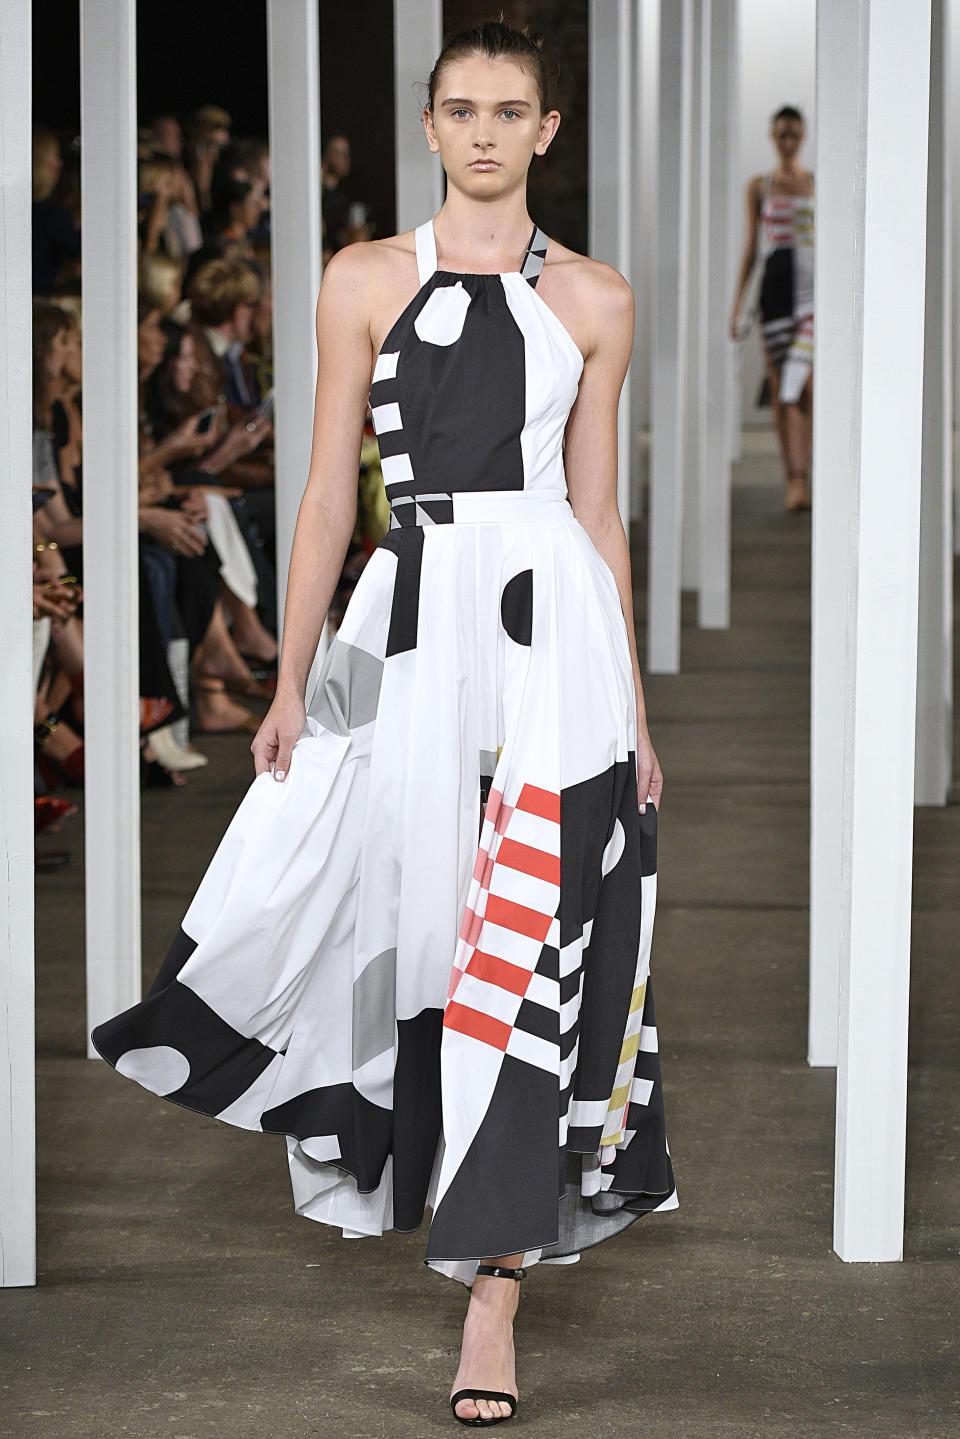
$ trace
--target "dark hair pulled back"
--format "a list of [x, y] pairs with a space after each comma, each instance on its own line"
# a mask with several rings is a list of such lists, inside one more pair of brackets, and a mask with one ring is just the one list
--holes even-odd
[[801, 111], [796, 107], [789, 105], [784, 105], [773, 115], [771, 123], [774, 125], [783, 120], [791, 120], [799, 123], [805, 125], [804, 117]]
[[542, 38], [533, 38], [526, 27], [518, 29], [504, 22], [501, 14], [500, 19], [485, 21], [446, 35], [428, 82], [428, 107], [433, 110], [438, 80], [444, 65], [477, 54], [492, 59], [505, 58], [513, 61], [529, 74], [537, 87], [541, 116], [554, 107], [558, 73], [558, 66], [544, 55]]

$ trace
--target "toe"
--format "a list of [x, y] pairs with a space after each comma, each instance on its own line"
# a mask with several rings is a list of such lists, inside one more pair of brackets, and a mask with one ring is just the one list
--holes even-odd
[[457, 1402], [455, 1407], [455, 1411], [460, 1417], [469, 1419], [479, 1417], [479, 1410], [473, 1399], [465, 1398]]

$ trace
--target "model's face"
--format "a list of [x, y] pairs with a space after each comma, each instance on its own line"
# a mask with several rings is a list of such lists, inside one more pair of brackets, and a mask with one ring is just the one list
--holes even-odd
[[45, 376], [48, 380], [56, 380], [63, 374], [67, 351], [67, 329], [60, 329], [51, 337], [43, 363], [43, 369]]
[[161, 313], [158, 309], [149, 313], [138, 327], [138, 361], [141, 372], [147, 373], [155, 369], [162, 359], [166, 345], [166, 338], [160, 324]]
[[63, 374], [70, 381], [80, 383], [82, 376], [82, 344], [79, 328], [72, 326], [63, 331], [64, 351]]
[[254, 310], [254, 306], [244, 303], [240, 303], [235, 308], [233, 319], [235, 338], [244, 344], [250, 339], [252, 327], [252, 321]]
[[37, 167], [45, 188], [51, 192], [55, 187], [60, 175], [63, 165], [58, 145], [52, 143], [45, 146], [39, 158]]
[[802, 146], [805, 136], [805, 131], [802, 122], [788, 118], [783, 118], [775, 123], [771, 132], [773, 142], [781, 158], [786, 161], [794, 158]]
[[244, 232], [254, 228], [267, 207], [263, 183], [255, 177], [251, 177], [251, 188], [247, 195], [240, 205], [240, 224]]
[[175, 158], [180, 158], [183, 148], [183, 136], [179, 121], [174, 117], [163, 117], [156, 122], [154, 129], [155, 143], [163, 152]]
[[182, 337], [179, 351], [171, 366], [171, 376], [174, 389], [179, 393], [185, 393], [189, 391], [197, 370], [197, 362], [196, 349], [193, 338], [190, 334], [186, 334]]
[[349, 174], [351, 167], [351, 151], [348, 139], [343, 136], [333, 136], [327, 146], [325, 153], [325, 161], [327, 169], [339, 178], [344, 178]]
[[542, 116], [536, 84], [527, 71], [509, 59], [476, 55], [445, 64], [438, 77], [433, 111], [425, 107], [423, 115], [430, 150], [439, 153], [450, 184], [478, 197], [499, 195], [524, 181], [533, 154], [545, 154], [561, 120], [555, 109]]

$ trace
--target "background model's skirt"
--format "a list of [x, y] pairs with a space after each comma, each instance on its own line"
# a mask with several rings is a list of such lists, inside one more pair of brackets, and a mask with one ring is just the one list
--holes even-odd
[[468, 1282], [483, 1257], [524, 1251], [530, 1260], [567, 1257], [617, 1231], [645, 1211], [676, 1205], [666, 1139], [649, 966], [656, 879], [656, 810], [637, 811], [634, 692], [626, 633], [615, 581], [564, 499], [489, 493], [458, 498], [456, 522], [394, 527], [368, 562], [328, 654], [284, 783], [262, 774], [251, 783], [187, 911], [182, 928], [144, 1001], [94, 1030], [96, 1048], [117, 1069], [163, 1097], [242, 1127], [286, 1134], [296, 1209], [356, 1235], [415, 1229], [431, 1207], [427, 1262]]

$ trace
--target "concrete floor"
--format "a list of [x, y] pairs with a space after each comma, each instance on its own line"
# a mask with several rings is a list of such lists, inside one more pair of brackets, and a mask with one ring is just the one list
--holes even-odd
[[[833, 1074], [805, 1066], [808, 795], [808, 518], [786, 517], [763, 455], [745, 459], [736, 496], [733, 625], [728, 633], [697, 632], [685, 607], [684, 674], [646, 681], [652, 730], [666, 775], [654, 957], [669, 1126], [682, 1203], [677, 1213], [643, 1220], [569, 1269], [541, 1268], [524, 1287], [518, 1328], [521, 1407], [513, 1428], [533, 1436], [692, 1439], [858, 1435], [868, 1439], [943, 1439], [960, 1434], [957, 1322], [960, 1237], [960, 1009], [954, 962], [960, 905], [960, 808], [917, 812], [906, 1262], [848, 1267], [831, 1254]], [[423, 1234], [352, 1243], [293, 1214], [282, 1139], [237, 1131], [158, 1100], [84, 1055], [81, 829], [77, 819], [59, 839], [77, 846], [78, 864], [38, 883], [39, 1285], [1, 1293], [0, 1431], [9, 1439], [286, 1439], [290, 1436], [424, 1436], [457, 1432], [445, 1401], [455, 1369], [464, 1292], [422, 1266]], [[247, 739], [205, 741], [212, 763], [184, 789], [144, 795], [144, 973], [148, 982], [251, 772]]]

